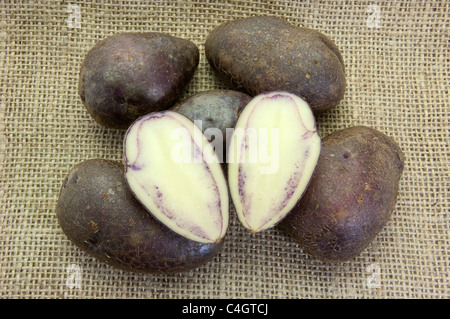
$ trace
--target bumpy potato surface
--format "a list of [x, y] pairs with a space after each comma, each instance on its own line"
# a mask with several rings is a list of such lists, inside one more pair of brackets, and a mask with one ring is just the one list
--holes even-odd
[[119, 162], [100, 159], [91, 159], [82, 162], [72, 167], [63, 183], [57, 203], [56, 210], [57, 217], [62, 230], [73, 243], [100, 261], [122, 270], [140, 273], [175, 273], [187, 271], [206, 264], [214, 258], [221, 250], [223, 243], [205, 244], [192, 241], [180, 236], [163, 225], [150, 215], [135, 198], [129, 189], [124, 176], [124, 166]]
[[364, 126], [356, 126], [337, 131], [323, 138], [321, 154], [317, 166], [306, 193], [297, 205], [281, 224], [281, 225], [303, 249], [317, 259], [336, 262], [349, 260], [357, 256], [368, 246], [387, 223], [395, 208], [399, 186], [399, 182], [404, 168], [404, 156], [399, 146], [394, 140], [378, 130]]

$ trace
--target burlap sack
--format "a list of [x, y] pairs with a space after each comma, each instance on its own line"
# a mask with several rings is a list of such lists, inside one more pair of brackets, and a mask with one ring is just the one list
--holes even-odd
[[[216, 0], [166, 1], [5, 1], [1, 2], [0, 43], [1, 82], [0, 87], [0, 296], [4, 298], [449, 298], [449, 156], [449, 60], [449, 1], [261, 1], [220, 1]], [[83, 106], [77, 92], [79, 66], [87, 51], [99, 40], [109, 35], [125, 31], [160, 31], [190, 39], [198, 45], [201, 55], [199, 67], [184, 96], [188, 96], [204, 90], [224, 87], [211, 71], [204, 54], [204, 42], [208, 32], [220, 22], [253, 15], [273, 15], [285, 18], [295, 25], [315, 28], [332, 38], [341, 50], [346, 64], [348, 87], [345, 97], [338, 107], [317, 118], [320, 133], [324, 136], [338, 129], [359, 124], [371, 126], [394, 137], [405, 152], [406, 164], [396, 208], [391, 220], [377, 238], [360, 256], [349, 262], [338, 264], [323, 263], [311, 258], [277, 228], [255, 235], [246, 231], [233, 215], [227, 241], [221, 254], [208, 264], [190, 272], [176, 275], [139, 275], [118, 270], [97, 261], [81, 251], [65, 237], [58, 225], [54, 208], [61, 184], [70, 167], [83, 160], [96, 157], [121, 160], [123, 132], [102, 128], [92, 120]]]

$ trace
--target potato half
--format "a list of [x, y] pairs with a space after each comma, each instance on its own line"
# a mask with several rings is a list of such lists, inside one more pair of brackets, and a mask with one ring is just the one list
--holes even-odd
[[294, 94], [278, 91], [257, 95], [243, 110], [237, 122], [228, 150], [228, 177], [230, 192], [239, 219], [244, 226], [253, 232], [260, 232], [273, 226], [285, 217], [299, 200], [306, 189], [319, 157], [321, 141], [316, 128], [315, 119], [309, 105], [303, 100]]
[[176, 112], [170, 111], [162, 111], [148, 114], [135, 121], [128, 130], [124, 140], [124, 151], [126, 166], [125, 176], [131, 190], [148, 211], [164, 224], [177, 233], [191, 240], [206, 243], [220, 242], [225, 235], [228, 226], [229, 208], [229, 200], [227, 183], [219, 161], [212, 147], [202, 132], [190, 119]]

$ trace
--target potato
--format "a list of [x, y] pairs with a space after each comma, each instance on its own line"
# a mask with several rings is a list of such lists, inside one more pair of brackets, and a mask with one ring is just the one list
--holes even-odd
[[245, 93], [233, 90], [224, 90], [217, 89], [196, 93], [183, 101], [176, 104], [172, 110], [184, 115], [199, 125], [208, 140], [214, 144], [217, 156], [221, 162], [226, 162], [226, 153], [227, 141], [229, 141], [236, 122], [241, 111], [251, 100], [251, 96]]
[[129, 189], [124, 176], [124, 168], [122, 164], [114, 161], [99, 159], [90, 159], [73, 166], [64, 180], [56, 206], [56, 213], [61, 228], [70, 240], [76, 245], [100, 261], [122, 270], [140, 273], [176, 273], [190, 270], [205, 264], [213, 259], [220, 252], [223, 243], [203, 244], [189, 240], [175, 233], [163, 225], [150, 215], [135, 198]]
[[373, 240], [386, 224], [395, 208], [400, 180], [404, 165], [404, 156], [400, 148], [392, 138], [377, 130], [364, 126], [357, 126], [340, 130], [325, 137], [322, 141], [321, 154], [316, 169], [305, 194], [298, 204], [280, 224], [287, 232], [304, 250], [315, 258], [330, 262], [339, 262], [349, 260], [359, 255]]
[[228, 152], [228, 177], [230, 193], [239, 219], [244, 227], [255, 233], [271, 228], [286, 216], [302, 196], [309, 182], [318, 160], [321, 144], [321, 140], [316, 128], [316, 122], [310, 107], [305, 101], [291, 93], [277, 91], [258, 95], [244, 108], [238, 120], [233, 134]]
[[124, 129], [139, 117], [148, 113], [168, 109], [180, 98], [185, 88], [191, 80], [199, 63], [199, 50], [193, 42], [162, 33], [130, 33], [116, 34], [100, 41], [87, 53], [80, 70], [78, 90], [82, 101], [87, 110], [98, 123], [109, 128]]
[[280, 90], [290, 92], [299, 96], [308, 102], [314, 112], [318, 113], [335, 107], [344, 96], [346, 85], [344, 65], [342, 55], [334, 43], [326, 36], [315, 30], [297, 27], [280, 18], [267, 16], [255, 16], [226, 22], [213, 29], [205, 41], [205, 49], [207, 60], [220, 79], [232, 89], [244, 91], [253, 96], [265, 92]]
[[135, 196], [151, 214], [165, 225], [177, 233], [191, 240], [203, 243], [213, 243], [220, 242], [226, 234], [229, 216], [229, 199], [227, 183], [220, 163], [211, 145], [201, 131], [190, 119], [179, 113], [172, 111], [162, 111], [148, 114], [135, 121], [128, 130], [124, 139], [124, 153], [126, 168], [125, 177], [130, 188]]

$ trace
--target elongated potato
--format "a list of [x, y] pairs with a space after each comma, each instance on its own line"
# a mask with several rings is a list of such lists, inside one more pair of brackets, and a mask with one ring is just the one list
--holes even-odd
[[139, 33], [129, 32], [114, 35], [99, 41], [87, 54], [81, 67], [79, 78], [79, 94], [84, 105], [92, 117], [101, 125], [112, 128], [125, 129], [137, 118], [148, 113], [170, 108], [182, 94], [185, 88], [191, 80], [199, 62], [199, 52], [197, 46], [191, 41], [162, 33]]
[[297, 27], [280, 18], [268, 16], [254, 16], [246, 18], [233, 20], [217, 26], [208, 36], [205, 43], [205, 51], [207, 59], [219, 78], [232, 89], [244, 91], [253, 96], [265, 92], [280, 90], [293, 93], [303, 98], [310, 106], [315, 113], [321, 112], [335, 107], [344, 96], [346, 85], [344, 62], [341, 53], [335, 44], [323, 34], [315, 30]]
[[307, 252], [317, 259], [337, 262], [349, 260], [359, 255], [385, 226], [395, 208], [399, 186], [404, 164], [404, 156], [400, 148], [393, 139], [381, 132], [365, 126], [357, 126], [344, 129], [326, 136], [323, 140], [321, 153], [317, 166], [306, 193], [289, 215], [280, 224], [294, 240]]
[[228, 151], [228, 176], [230, 192], [239, 219], [244, 226], [253, 232], [259, 232], [274, 226], [286, 216], [302, 196], [308, 184], [316, 165], [320, 151], [321, 140], [317, 131], [313, 114], [308, 104], [300, 98], [290, 93], [278, 91], [258, 95], [244, 108], [237, 122]]
[[71, 168], [62, 185], [56, 207], [56, 213], [60, 226], [69, 239], [76, 245], [100, 261], [122, 270], [140, 273], [176, 273], [190, 270], [203, 265], [212, 260], [221, 250], [223, 243], [205, 244], [191, 241], [175, 233], [152, 217], [147, 211], [135, 198], [129, 189], [124, 176], [124, 166], [119, 162], [100, 159], [91, 159], [82, 162]]
[[199, 128], [188, 118], [174, 111], [164, 111], [149, 114], [142, 117], [133, 123], [127, 131], [124, 141], [124, 151], [126, 167], [125, 177], [131, 190], [148, 211], [164, 224], [175, 232], [191, 240], [203, 243], [211, 243], [220, 242], [225, 235], [228, 226], [229, 208], [228, 188], [222, 168], [212, 147]]

